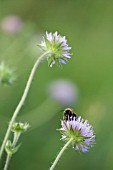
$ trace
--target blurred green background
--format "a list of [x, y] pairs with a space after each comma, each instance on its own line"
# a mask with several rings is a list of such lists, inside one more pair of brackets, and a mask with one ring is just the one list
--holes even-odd
[[[54, 66], [53, 68], [49, 68], [46, 61], [42, 62], [37, 70], [27, 99], [18, 117], [18, 121], [25, 121], [29, 122], [31, 126], [30, 130], [21, 137], [22, 145], [11, 161], [9, 169], [12, 170], [45, 170], [49, 168], [59, 150], [64, 144], [60, 139], [60, 133], [55, 130], [60, 127], [60, 119], [62, 119], [62, 114], [61, 110], [68, 106], [73, 108], [76, 112], [84, 118], [89, 120], [94, 127], [96, 134], [96, 144], [88, 153], [81, 155], [77, 153], [69, 147], [64, 154], [56, 169], [59, 170], [84, 170], [88, 169], [95, 170], [113, 170], [113, 153], [112, 149], [113, 141], [113, 70], [113, 1], [99, 0], [92, 1], [88, 0], [22, 0], [18, 1], [10, 0], [0, 0], [0, 62], [4, 61], [9, 67], [15, 67], [17, 78], [13, 85], [9, 86], [0, 85], [0, 142], [1, 144], [12, 114], [17, 105], [22, 94], [31, 69], [37, 57], [41, 54], [41, 50], [37, 46], [45, 32], [45, 31], [52, 32], [58, 31], [61, 35], [65, 35], [67, 37], [69, 44], [72, 48], [73, 57], [69, 60], [68, 64], [64, 65], [61, 67]], [[50, 93], [47, 93], [48, 85], [53, 81], [58, 79], [65, 79], [74, 84], [78, 91], [75, 102], [66, 104], [56, 101], [51, 98]], [[11, 15], [19, 16], [21, 20], [20, 24], [22, 24], [18, 31], [13, 32], [9, 32], [2, 27], [4, 18]], [[3, 165], [5, 161], [5, 155], [0, 168], [3, 169]]]

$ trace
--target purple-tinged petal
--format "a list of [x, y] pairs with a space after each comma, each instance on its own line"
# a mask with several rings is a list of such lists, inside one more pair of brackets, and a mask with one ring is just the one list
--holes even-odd
[[65, 62], [64, 60], [60, 58], [58, 59], [60, 63], [65, 64], [66, 64], [66, 60]]
[[46, 31], [46, 36], [48, 40], [48, 41], [52, 41], [52, 33], [47, 33]]
[[80, 143], [80, 148], [82, 152], [87, 152], [89, 148], [90, 147], [85, 146], [81, 144]]

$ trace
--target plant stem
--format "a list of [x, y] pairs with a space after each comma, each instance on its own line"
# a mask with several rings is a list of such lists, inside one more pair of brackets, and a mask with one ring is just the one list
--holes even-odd
[[7, 154], [6, 162], [5, 165], [4, 170], [7, 170], [9, 165], [10, 160], [12, 156], [12, 154]]
[[23, 105], [29, 91], [31, 84], [33, 78], [36, 70], [38, 66], [41, 61], [46, 55], [48, 52], [46, 52], [40, 56], [36, 61], [32, 69], [26, 85], [24, 92], [21, 98], [19, 103], [16, 108], [14, 112], [10, 122], [6, 133], [1, 147], [0, 152], [0, 159], [1, 159], [5, 146], [6, 143], [10, 134], [11, 129], [13, 124], [14, 123], [17, 116], [22, 106]]
[[50, 170], [53, 170], [58, 162], [63, 153], [70, 143], [72, 142], [73, 138], [71, 138], [64, 146], [61, 150], [57, 156], [55, 160], [50, 168]]

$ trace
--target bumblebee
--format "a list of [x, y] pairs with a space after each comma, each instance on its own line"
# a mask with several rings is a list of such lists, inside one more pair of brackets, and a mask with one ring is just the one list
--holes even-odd
[[64, 111], [64, 120], [67, 120], [65, 121], [69, 120], [70, 120], [70, 121], [75, 119], [76, 121], [78, 117], [77, 116], [73, 110], [69, 108], [66, 108]]

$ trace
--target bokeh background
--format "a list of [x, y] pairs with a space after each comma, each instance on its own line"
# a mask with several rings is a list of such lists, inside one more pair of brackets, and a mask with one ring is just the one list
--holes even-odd
[[[97, 0], [93, 1], [89, 0], [21, 0], [13, 1], [15, 0], [0, 0], [0, 62], [4, 61], [8, 66], [15, 69], [16, 81], [11, 85], [0, 84], [0, 144], [1, 144], [12, 114], [17, 105], [22, 94], [31, 69], [37, 57], [41, 54], [41, 50], [37, 46], [45, 32], [45, 31], [52, 32], [58, 31], [62, 35], [66, 35], [69, 45], [72, 46], [72, 50], [73, 56], [67, 64], [63, 66], [54, 66], [53, 68], [49, 68], [46, 61], [42, 62], [37, 70], [27, 99], [18, 117], [17, 121], [26, 121], [30, 123], [31, 127], [21, 138], [22, 144], [18, 152], [13, 157], [9, 169], [12, 170], [45, 170], [49, 168], [59, 150], [63, 146], [63, 142], [59, 140], [61, 136], [59, 132], [55, 130], [60, 127], [60, 120], [63, 114], [62, 110], [67, 107], [73, 108], [78, 115], [82, 115], [82, 117], [89, 120], [94, 127], [96, 134], [96, 144], [88, 153], [81, 155], [73, 150], [69, 146], [56, 168], [58, 170], [90, 170], [113, 170], [113, 115], [113, 30], [113, 1], [109, 0]], [[3, 165], [5, 161], [5, 154], [0, 168], [3, 169]], [[59, 95], [53, 93], [57, 91]]]

